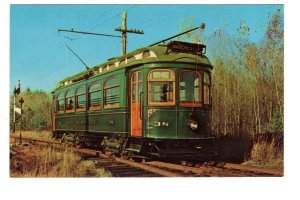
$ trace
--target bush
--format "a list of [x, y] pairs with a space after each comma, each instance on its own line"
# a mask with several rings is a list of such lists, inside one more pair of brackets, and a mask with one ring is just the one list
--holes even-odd
[[270, 142], [262, 140], [255, 143], [254, 144], [251, 153], [251, 159], [244, 164], [249, 164], [258, 166], [276, 168], [283, 168], [284, 157], [283, 150], [283, 146], [278, 146], [276, 143], [275, 139], [274, 139]]

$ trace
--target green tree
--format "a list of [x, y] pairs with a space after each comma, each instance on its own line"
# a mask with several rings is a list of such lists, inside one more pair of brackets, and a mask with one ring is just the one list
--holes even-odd
[[[246, 21], [241, 20], [237, 27], [235, 34], [229, 34], [227, 30], [228, 22], [223, 20], [215, 30], [213, 35], [209, 37], [204, 37], [202, 33], [193, 32], [179, 38], [183, 41], [208, 43], [208, 55], [214, 66], [212, 74], [213, 120], [213, 129], [216, 134], [225, 135], [229, 134], [234, 135], [241, 134], [254, 135], [267, 132], [283, 132], [283, 52], [284, 48], [283, 37], [283, 15], [280, 9], [271, 14], [266, 24], [265, 37], [261, 42], [255, 43], [249, 41], [251, 31]], [[180, 26], [182, 32], [193, 27], [193, 17], [182, 21]]]
[[[51, 127], [51, 96], [47, 93], [45, 91], [39, 90], [33, 91], [32, 92], [30, 88], [28, 88], [23, 92], [21, 92], [19, 96], [17, 98], [16, 103], [21, 97], [24, 99], [24, 103], [22, 107], [23, 112], [22, 121], [22, 129], [38, 130], [45, 129], [50, 129]], [[13, 95], [11, 98], [10, 117], [11, 130], [13, 127]], [[16, 113], [16, 123], [18, 127], [20, 120], [20, 115]], [[20, 107], [19, 103], [17, 103], [17, 107]]]

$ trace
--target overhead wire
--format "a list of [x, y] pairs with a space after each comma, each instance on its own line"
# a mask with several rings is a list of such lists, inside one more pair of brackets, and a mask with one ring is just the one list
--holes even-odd
[[[97, 28], [102, 25], [114, 19], [119, 16], [121, 16], [122, 12], [118, 12], [118, 10], [116, 14], [112, 16], [107, 19], [102, 20], [101, 22], [86, 30], [89, 31], [90, 31]], [[106, 13], [114, 8], [112, 7], [108, 9], [107, 12], [99, 16], [94, 20], [92, 21], [96, 21], [102, 18], [106, 15], [108, 14]], [[70, 39], [72, 41], [77, 40], [83, 37], [84, 36], [79, 36], [79, 38], [74, 38], [76, 39], [66, 36], [62, 36], [66, 38], [66, 39]], [[136, 6], [137, 5], [133, 5], [125, 10], [128, 10], [126, 11], [130, 10]]]
[[[122, 12], [118, 12], [118, 13], [113, 16], [112, 16], [105, 21], [102, 21], [100, 25], [106, 23], [111, 20], [122, 14]], [[44, 54], [43, 58], [50, 56], [53, 52], [57, 51], [60, 47], [57, 47], [56, 49], [50, 50]], [[177, 12], [176, 13], [181, 10], [182, 10], [182, 7], [178, 8], [171, 8], [171, 10], [168, 10], [167, 14], [168, 13], [172, 13]], [[144, 24], [143, 25], [151, 23], [155, 23], [157, 20], [146, 20], [140, 24]], [[154, 14], [157, 16], [156, 19], [161, 19], [161, 16], [164, 15], [165, 15], [167, 18], [166, 13], [162, 13], [164, 14]], [[74, 38], [73, 38], [64, 35], [60, 35], [66, 39], [69, 39], [70, 41], [74, 41]], [[39, 60], [41, 61], [37, 61], [29, 62], [28, 65], [31, 65], [35, 63], [39, 64], [39, 63], [43, 61], [44, 60]], [[139, 5], [133, 5], [128, 8], [127, 7], [127, 11], [132, 9], [138, 6]], [[18, 73], [22, 72], [25, 70], [27, 70], [27, 68], [22, 68], [24, 69], [18, 70]], [[106, 15], [101, 15], [95, 19], [100, 18]], [[110, 10], [114, 7], [112, 7], [107, 10]], [[75, 38], [76, 39], [81, 39], [79, 38]], [[143, 17], [142, 19], [144, 19]], [[90, 28], [89, 30], [91, 30]]]
[[[123, 12], [119, 12], [114, 15], [103, 21], [97, 25], [87, 30], [91, 30], [97, 28], [97, 27], [106, 23], [121, 15], [122, 13]], [[154, 23], [161, 19], [161, 16], [170, 17], [164, 13], [162, 14], [156, 14], [157, 17], [155, 18], [158, 20], [147, 20], [146, 18], [146, 21], [142, 23], [143, 25], [148, 24]], [[169, 9], [167, 13], [172, 13], [172, 14], [180, 12], [183, 12], [181, 7], [178, 8], [174, 7], [174, 8]], [[132, 9], [138, 6], [139, 5], [132, 5], [131, 7], [127, 8], [127, 11]], [[49, 56], [51, 52], [53, 52], [57, 50], [57, 48], [52, 51], [46, 54], [47, 58]], [[104, 14], [99, 16], [95, 19], [99, 18], [100, 19], [106, 15], [107, 14]], [[66, 37], [68, 36], [63, 36], [64, 38], [68, 39], [70, 39]], [[49, 71], [45, 73], [45, 74], [49, 73]], [[74, 41], [72, 38], [71, 39], [71, 41]], [[113, 9], [111, 8], [112, 9], [107, 9], [109, 10]], [[53, 72], [56, 71], [55, 69]], [[76, 38], [79, 39], [81, 38]], [[45, 57], [44, 55], [43, 57]]]
[[[154, 21], [152, 16], [145, 18], [141, 17], [138, 23], [143, 25], [143, 26], [155, 23], [158, 23], [158, 21], [161, 21], [162, 17], [164, 18], [168, 18], [171, 16], [168, 14], [172, 14], [172, 15], [180, 13], [185, 11], [180, 7], [171, 7], [171, 8], [168, 12], [157, 14], [153, 14], [156, 16]], [[33, 77], [33, 82], [35, 82], [40, 81], [40, 77], [46, 76], [47, 74], [56, 72], [58, 73], [62, 73], [62, 71], [66, 69], [62, 68], [47, 68], [51, 70], [47, 70], [42, 73], [39, 73], [39, 75], [35, 77]], [[109, 22], [119, 16], [121, 16], [122, 12], [121, 13], [120, 11], [115, 14], [97, 24], [87, 30], [91, 30], [95, 29], [100, 26]], [[58, 49], [60, 48], [60, 46], [52, 50], [50, 50], [41, 57], [42, 59], [38, 61], [33, 61], [28, 63], [28, 65], [40, 65], [40, 64], [45, 58], [49, 56]], [[107, 9], [107, 13], [102, 14], [97, 17], [92, 21], [97, 21], [104, 18], [106, 15], [107, 17], [108, 11], [109, 11], [113, 9], [113, 7], [109, 7], [111, 8]], [[17, 71], [16, 75], [18, 75], [25, 70], [28, 70], [28, 68], [24, 68], [22, 69]], [[68, 70], [69, 62], [67, 53], [66, 51], [67, 72], [68, 74]], [[139, 5], [133, 5], [126, 9], [128, 11], [138, 6]], [[62, 36], [66, 39], [68, 39], [71, 41], [74, 41], [74, 38], [73, 38], [66, 36]], [[77, 38], [75, 39], [80, 39], [81, 38]], [[14, 62], [16, 61], [11, 61]], [[196, 68], [197, 70], [197, 65]]]
[[[32, 65], [39, 66], [44, 66], [40, 63], [45, 61], [45, 58], [50, 57], [48, 56], [53, 55], [53, 53], [58, 51], [61, 47], [60, 45], [55, 48], [49, 50], [41, 56], [38, 58], [42, 58], [41, 59], [28, 62], [27, 64], [26, 61], [22, 61], [23, 66], [34, 66]], [[55, 68], [55, 65], [54, 68], [48, 67], [50, 68], [46, 68], [51, 70], [42, 71], [45, 73], [39, 73], [39, 75], [35, 77], [32, 78], [40, 80], [38, 78], [45, 76], [50, 73], [52, 73], [58, 71], [63, 70], [63, 68]], [[29, 68], [25, 67], [21, 69], [14, 72], [14, 76], [22, 75], [23, 72]], [[23, 64], [26, 63], [25, 65]]]
[[[111, 17], [107, 19], [102, 21], [96, 25], [92, 27], [89, 29], [87, 30], [89, 31], [94, 29], [106, 23], [119, 16], [121, 16], [123, 11], [117, 11], [117, 13]], [[137, 6], [138, 5], [133, 5], [128, 8], [124, 10], [128, 10], [127, 11], [132, 9], [133, 8]], [[112, 6], [111, 9], [113, 8]]]
[[93, 23], [95, 21], [97, 21], [109, 13], [109, 11], [113, 9], [113, 7], [109, 7], [106, 11], [103, 12], [105, 13], [98, 16], [93, 20], [92, 19]]
[[[41, 79], [39, 78], [48, 75], [46, 74], [51, 74], [55, 72], [60, 72], [66, 69], [62, 68], [47, 68], [51, 70], [48, 70], [44, 71], [37, 76], [32, 77], [31, 81], [34, 82], [40, 81]], [[56, 52], [61, 46], [58, 47], [51, 50], [49, 50], [42, 56], [40, 57], [44, 59], [42, 59], [33, 61], [27, 63], [27, 66], [33, 65], [39, 66], [38, 65], [45, 60], [45, 58], [53, 54], [53, 52]], [[100, 23], [93, 27], [87, 30], [91, 30], [96, 28], [108, 22], [121, 15], [122, 13], [123, 12], [119, 12], [105, 20], [101, 21]], [[94, 21], [96, 21], [102, 18], [107, 15], [108, 12], [114, 8], [115, 7], [109, 7], [111, 8], [107, 9], [105, 13], [100, 15], [93, 20]], [[28, 70], [28, 68], [26, 67], [23, 68], [14, 72], [14, 76], [19, 76], [26, 70]], [[80, 39], [81, 38], [73, 38], [63, 35], [58, 35], [61, 36], [65, 39], [72, 41]], [[66, 51], [65, 55], [66, 57], [67, 73], [69, 73], [69, 69], [68, 71], [69, 66], [69, 62], [67, 50]], [[133, 5], [130, 7], [126, 9], [129, 10], [130, 10], [136, 6], [137, 5]], [[15, 60], [12, 60], [11, 58], [11, 62], [12, 62], [16, 65], [18, 65]], [[24, 60], [23, 64], [25, 62]]]

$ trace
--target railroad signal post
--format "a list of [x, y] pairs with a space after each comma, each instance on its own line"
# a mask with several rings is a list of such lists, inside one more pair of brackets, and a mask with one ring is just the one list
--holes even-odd
[[14, 89], [14, 93], [13, 108], [13, 133], [15, 133], [15, 123], [16, 119], [15, 112], [15, 108], [16, 94], [15, 95], [16, 88]]
[[19, 140], [19, 144], [22, 145], [22, 135], [21, 131], [22, 127], [22, 106], [24, 102], [23, 98], [22, 97], [19, 101], [20, 105], [20, 111], [21, 109], [20, 116], [20, 131]]
[[21, 88], [20, 85], [20, 80], [18, 80], [18, 88], [15, 87], [14, 90], [14, 95], [13, 110], [13, 125], [14, 123], [13, 129], [13, 133], [15, 133], [16, 120], [16, 116], [15, 113], [17, 112], [18, 114], [19, 108], [16, 107], [16, 98], [20, 93]]
[[21, 87], [20, 80], [18, 80], [18, 88], [15, 87], [14, 90], [14, 94], [13, 111], [13, 122], [14, 124], [13, 129], [13, 133], [15, 133], [16, 125], [16, 113], [19, 114], [20, 114], [20, 123], [19, 121], [20, 127], [19, 143], [21, 146], [22, 142], [22, 135], [21, 131], [22, 127], [22, 106], [24, 102], [23, 98], [20, 98], [19, 103], [20, 103], [20, 107], [19, 109], [16, 105], [16, 99], [20, 93], [21, 91]]

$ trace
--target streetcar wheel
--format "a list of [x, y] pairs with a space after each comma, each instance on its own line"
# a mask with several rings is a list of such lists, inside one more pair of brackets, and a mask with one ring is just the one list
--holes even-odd
[[201, 163], [196, 163], [194, 166], [194, 167], [199, 168], [203, 165], [204, 165], [204, 162], [199, 162]]
[[220, 161], [216, 161], [214, 165], [214, 166], [222, 168], [220, 167], [222, 167], [227, 163]]
[[60, 138], [59, 142], [62, 143], [64, 142], [66, 137], [66, 133], [65, 132], [61, 138]]
[[127, 160], [132, 160], [132, 152], [126, 152], [122, 154], [122, 158], [126, 159]]
[[186, 166], [191, 167], [195, 166], [194, 165], [194, 163], [190, 161], [188, 161], [187, 163], [186, 161]]

